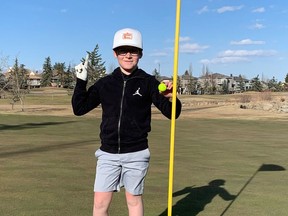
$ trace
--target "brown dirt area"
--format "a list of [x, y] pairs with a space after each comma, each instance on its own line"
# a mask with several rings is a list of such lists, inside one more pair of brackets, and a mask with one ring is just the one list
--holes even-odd
[[[275, 96], [269, 100], [258, 100], [253, 99], [249, 102], [241, 103], [241, 95], [226, 96], [221, 98], [210, 96], [205, 98], [196, 96], [179, 96], [182, 103], [182, 112], [179, 119], [193, 119], [197, 118], [218, 119], [235, 119], [258, 120], [288, 120], [288, 93]], [[9, 114], [32, 115], [41, 115], [64, 116], [73, 116], [72, 108], [70, 104], [66, 105], [25, 105], [24, 111], [21, 111], [21, 106], [17, 103], [12, 111], [10, 104], [0, 104], [0, 114]], [[101, 117], [101, 108], [97, 108], [85, 116], [89, 117]], [[152, 115], [154, 119], [160, 119], [164, 118], [158, 110], [153, 107], [152, 110]]]

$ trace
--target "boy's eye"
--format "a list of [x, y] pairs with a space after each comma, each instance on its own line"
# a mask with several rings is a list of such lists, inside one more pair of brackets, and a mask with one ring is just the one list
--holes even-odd
[[128, 55], [126, 54], [129, 53], [133, 56], [135, 56], [139, 55], [139, 50], [137, 49], [119, 49], [118, 51], [118, 55], [124, 56]]

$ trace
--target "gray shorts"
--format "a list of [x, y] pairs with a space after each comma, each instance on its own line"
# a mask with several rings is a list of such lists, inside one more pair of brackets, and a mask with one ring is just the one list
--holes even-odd
[[134, 195], [139, 195], [143, 194], [144, 186], [144, 181], [148, 170], [150, 157], [150, 153], [149, 149], [131, 153], [119, 154], [114, 154], [108, 153], [99, 149], [94, 153], [98, 160], [97, 162], [95, 182], [94, 185], [94, 192], [107, 192], [120, 191], [120, 187], [124, 187], [126, 191]]

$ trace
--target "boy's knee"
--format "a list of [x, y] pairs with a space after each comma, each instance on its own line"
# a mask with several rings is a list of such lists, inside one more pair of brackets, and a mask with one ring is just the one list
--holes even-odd
[[94, 207], [93, 205], [94, 212], [100, 212], [105, 213], [103, 212], [108, 212], [108, 209], [111, 202], [112, 197], [112, 193], [95, 193], [94, 196]]
[[142, 207], [142, 196], [140, 195], [133, 195], [127, 192], [126, 193], [126, 197], [127, 205], [133, 207], [134, 207], [141, 205]]
[[94, 201], [94, 209], [100, 210], [101, 209], [108, 209], [109, 205], [110, 204], [105, 203], [107, 202], [99, 201]]

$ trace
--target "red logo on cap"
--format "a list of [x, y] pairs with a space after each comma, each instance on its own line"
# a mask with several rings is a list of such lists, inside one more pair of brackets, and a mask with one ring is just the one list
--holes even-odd
[[128, 33], [123, 33], [122, 38], [123, 39], [127, 39], [131, 40], [133, 37], [132, 33], [126, 32]]

